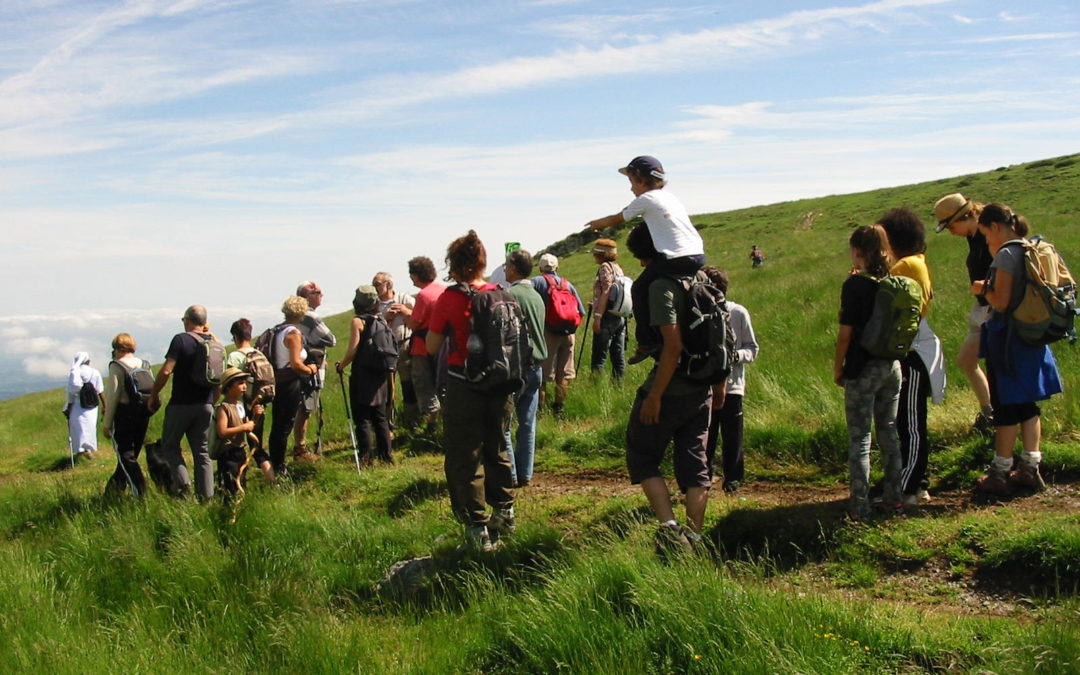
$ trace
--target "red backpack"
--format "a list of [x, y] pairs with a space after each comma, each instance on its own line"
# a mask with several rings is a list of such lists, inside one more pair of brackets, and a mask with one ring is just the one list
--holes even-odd
[[546, 306], [545, 321], [547, 327], [555, 332], [568, 335], [574, 333], [581, 322], [581, 316], [578, 310], [578, 301], [568, 282], [565, 278], [556, 281], [553, 275], [545, 274], [543, 276], [547, 283], [548, 289]]

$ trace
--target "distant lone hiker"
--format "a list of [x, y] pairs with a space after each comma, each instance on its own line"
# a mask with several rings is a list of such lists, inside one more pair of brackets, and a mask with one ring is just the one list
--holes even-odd
[[752, 262], [752, 268], [757, 268], [763, 266], [765, 259], [765, 254], [757, 245], [753, 245], [749, 256]]

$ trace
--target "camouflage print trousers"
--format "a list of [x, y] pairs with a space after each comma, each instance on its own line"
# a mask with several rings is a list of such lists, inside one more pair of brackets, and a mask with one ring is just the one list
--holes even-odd
[[849, 438], [849, 462], [850, 488], [849, 511], [854, 515], [865, 517], [870, 514], [868, 494], [870, 474], [871, 420], [876, 428], [885, 475], [883, 501], [887, 505], [900, 504], [901, 461], [896, 421], [901, 380], [899, 361], [869, 360], [857, 378], [845, 380], [845, 407]]

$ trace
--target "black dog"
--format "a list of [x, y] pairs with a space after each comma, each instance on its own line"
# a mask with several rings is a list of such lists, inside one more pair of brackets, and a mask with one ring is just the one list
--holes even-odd
[[176, 488], [174, 479], [169, 465], [164, 458], [161, 448], [161, 440], [145, 444], [145, 457], [148, 472], [153, 483], [160, 489], [169, 494], [175, 494]]

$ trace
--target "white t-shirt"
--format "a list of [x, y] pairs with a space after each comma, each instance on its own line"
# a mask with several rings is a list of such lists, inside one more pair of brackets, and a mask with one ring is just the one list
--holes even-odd
[[[301, 335], [303, 341], [303, 335], [299, 328], [293, 324], [280, 330], [274, 337], [276, 344], [273, 350], [274, 356], [274, 368], [280, 370], [287, 368], [290, 363], [289, 350], [284, 341], [286, 336], [291, 333], [295, 332]], [[307, 358], [307, 350], [302, 346], [300, 354], [301, 362]]]
[[622, 214], [626, 222], [637, 216], [643, 216], [657, 251], [669, 259], [693, 255], [704, 255], [703, 239], [692, 224], [684, 206], [679, 199], [666, 190], [656, 189], [643, 193], [622, 210]]

